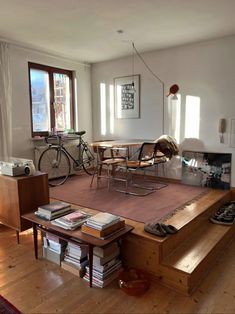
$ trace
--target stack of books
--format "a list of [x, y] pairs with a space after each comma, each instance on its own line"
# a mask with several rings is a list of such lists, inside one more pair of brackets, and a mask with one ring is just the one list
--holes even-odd
[[82, 232], [93, 236], [102, 239], [106, 239], [117, 233], [125, 227], [125, 220], [121, 220], [118, 216], [111, 214], [102, 212], [95, 215], [87, 219], [85, 223], [81, 226], [81, 230]]
[[81, 270], [79, 269], [84, 269], [85, 267], [88, 263], [88, 259], [87, 255], [88, 253], [88, 249], [86, 246], [85, 248], [73, 243], [69, 242], [68, 243], [66, 249], [65, 248], [64, 260], [62, 264], [62, 268], [65, 264], [71, 266], [75, 269]]
[[70, 230], [74, 230], [82, 225], [86, 220], [86, 219], [90, 217], [90, 215], [84, 212], [78, 210], [76, 211], [75, 211], [66, 215], [56, 219], [51, 222], [52, 224], [60, 227], [64, 229]]
[[[103, 288], [113, 281], [113, 280], [117, 278], [120, 273], [123, 269], [122, 267], [122, 263], [119, 257], [120, 249], [117, 242], [114, 242], [102, 248], [100, 247], [95, 247], [93, 253], [94, 253], [93, 258], [93, 266], [92, 285]], [[87, 281], [89, 281], [89, 266], [86, 266], [86, 272], [83, 278]]]
[[57, 236], [48, 232], [47, 231], [43, 237], [43, 257], [59, 265], [60, 265], [61, 261], [63, 258], [67, 242], [58, 238]]
[[60, 201], [56, 201], [58, 202], [55, 202], [38, 207], [38, 209], [35, 213], [35, 215], [43, 219], [47, 220], [51, 220], [59, 217], [68, 213], [72, 211], [71, 209], [71, 205], [67, 203]]

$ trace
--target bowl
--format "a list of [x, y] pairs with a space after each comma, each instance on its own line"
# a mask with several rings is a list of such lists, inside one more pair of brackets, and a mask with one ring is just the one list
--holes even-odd
[[150, 281], [147, 277], [146, 273], [144, 271], [137, 269], [131, 268], [131, 269], [123, 271], [119, 276], [119, 286], [123, 291], [129, 295], [136, 296], [138, 296], [144, 294], [148, 289], [150, 285]]

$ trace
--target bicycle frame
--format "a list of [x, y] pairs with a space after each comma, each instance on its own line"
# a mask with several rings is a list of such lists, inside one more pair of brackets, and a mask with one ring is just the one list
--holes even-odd
[[76, 159], [72, 156], [64, 146], [62, 146], [65, 153], [66, 152], [67, 154], [73, 161], [78, 167], [84, 165], [83, 154], [84, 149], [85, 151], [89, 150], [90, 154], [92, 154], [88, 147], [87, 143], [83, 140], [81, 136], [77, 139], [79, 139], [79, 143], [76, 145], [78, 149], [78, 158]]
[[78, 158], [76, 159], [72, 156], [70, 152], [67, 150], [65, 146], [63, 146], [62, 137], [59, 135], [55, 136], [56, 139], [57, 137], [58, 144], [49, 144], [47, 140], [47, 145], [48, 143], [50, 147], [56, 148], [59, 150], [57, 151], [62, 151], [75, 163], [77, 167], [83, 166], [84, 164], [83, 155], [83, 151], [88, 151], [91, 156], [93, 155], [89, 148], [87, 144], [83, 139], [81, 135], [78, 136], [79, 143], [76, 145], [78, 149]]
[[84, 149], [87, 147], [88, 148], [86, 143], [84, 141], [80, 135], [79, 138], [79, 142], [77, 146], [78, 150], [78, 159], [75, 160], [73, 159], [77, 166], [82, 166], [83, 164], [83, 157], [82, 159], [83, 155], [82, 157], [83, 148]]
[[82, 135], [86, 134], [85, 130], [80, 132], [75, 132], [76, 138], [79, 142], [76, 146], [78, 150], [78, 154], [76, 158], [70, 153], [64, 145], [62, 136], [60, 134], [44, 138], [48, 146], [42, 153], [39, 158], [38, 167], [39, 170], [48, 173], [48, 178], [50, 186], [55, 186], [63, 184], [71, 173], [71, 162], [74, 171], [79, 171], [83, 169], [88, 175], [93, 175], [95, 167], [95, 158], [93, 154], [89, 148], [87, 143], [82, 139]]

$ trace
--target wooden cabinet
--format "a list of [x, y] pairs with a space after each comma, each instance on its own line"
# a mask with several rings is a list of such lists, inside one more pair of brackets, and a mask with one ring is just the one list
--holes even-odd
[[38, 206], [49, 203], [49, 196], [48, 177], [46, 173], [37, 172], [32, 176], [21, 176], [15, 177], [0, 175], [0, 221], [1, 223], [14, 229], [18, 232], [23, 231], [32, 227], [32, 224], [24, 219], [21, 218], [21, 215], [32, 212], [36, 211]]

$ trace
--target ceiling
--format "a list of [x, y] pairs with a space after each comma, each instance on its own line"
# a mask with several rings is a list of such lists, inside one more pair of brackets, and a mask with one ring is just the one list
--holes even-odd
[[[24, 46], [63, 56], [82, 62], [93, 63], [116, 58], [131, 54], [131, 41], [133, 41], [139, 52], [161, 49], [235, 34], [235, 0], [0, 0], [0, 39]], [[117, 30], [123, 30], [122, 34], [118, 34]]]

